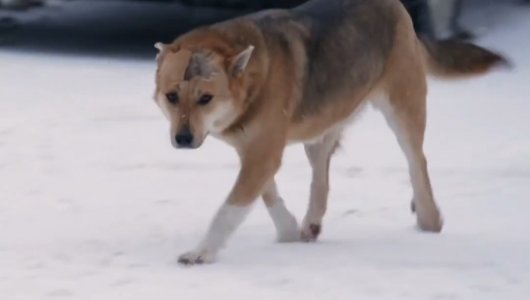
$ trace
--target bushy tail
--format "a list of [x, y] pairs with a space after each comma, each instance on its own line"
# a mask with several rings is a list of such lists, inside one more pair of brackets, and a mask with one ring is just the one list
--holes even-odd
[[481, 47], [463, 41], [450, 39], [446, 40], [436, 41], [424, 38], [420, 38], [420, 42], [423, 45], [429, 73], [441, 77], [449, 78], [478, 75], [484, 74], [496, 67], [502, 66], [509, 67], [509, 62], [501, 55]]

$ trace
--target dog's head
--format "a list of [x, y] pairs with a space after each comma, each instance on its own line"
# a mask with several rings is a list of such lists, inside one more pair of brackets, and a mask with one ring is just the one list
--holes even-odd
[[156, 102], [170, 122], [170, 135], [172, 145], [177, 148], [194, 149], [200, 147], [208, 134], [220, 134], [230, 126], [239, 117], [242, 112], [241, 104], [244, 97], [235, 82], [240, 80], [250, 60], [254, 47], [250, 46], [229, 56], [220, 53], [204, 47], [187, 48], [181, 45], [166, 45], [159, 43], [155, 47], [159, 50], [155, 98]]

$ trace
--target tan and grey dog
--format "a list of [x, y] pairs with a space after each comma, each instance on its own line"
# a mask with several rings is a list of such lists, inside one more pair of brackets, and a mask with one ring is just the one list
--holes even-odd
[[[315, 241], [321, 231], [322, 220], [327, 207], [330, 159], [339, 142], [343, 130], [365, 104], [370, 102], [382, 111], [408, 161], [413, 192], [413, 209], [416, 213], [418, 227], [424, 231], [441, 232], [443, 219], [433, 196], [423, 147], [426, 118], [427, 73], [449, 78], [482, 74], [505, 62], [502, 57], [479, 47], [461, 42], [420, 40], [415, 34], [410, 17], [398, 0], [313, 0], [292, 10], [271, 10], [196, 29], [180, 37], [168, 45], [157, 43], [159, 50], [155, 100], [171, 124], [171, 142], [177, 148], [198, 148], [209, 134], [225, 141], [236, 149], [241, 161], [241, 170], [233, 188], [213, 220], [205, 237], [195, 249], [179, 257], [181, 264], [211, 263], [219, 250], [244, 219], [258, 197], [262, 197], [274, 222], [280, 242]], [[277, 190], [274, 178], [281, 164], [284, 148], [290, 143], [303, 143], [313, 171], [308, 211], [300, 229], [292, 214], [287, 210]]]

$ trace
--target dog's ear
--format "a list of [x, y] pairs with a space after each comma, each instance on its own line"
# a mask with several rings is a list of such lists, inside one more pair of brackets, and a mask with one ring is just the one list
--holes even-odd
[[154, 46], [158, 51], [158, 53], [156, 55], [156, 59], [159, 63], [162, 55], [165, 51], [167, 48], [169, 46], [161, 42], [158, 42], [154, 44]]
[[163, 52], [166, 49], [167, 45], [161, 42], [158, 42], [154, 44], [154, 46], [159, 52]]
[[251, 58], [253, 52], [255, 48], [254, 46], [250, 45], [244, 50], [235, 56], [231, 59], [230, 60], [230, 67], [229, 71], [232, 76], [236, 77], [241, 75], [246, 68]]

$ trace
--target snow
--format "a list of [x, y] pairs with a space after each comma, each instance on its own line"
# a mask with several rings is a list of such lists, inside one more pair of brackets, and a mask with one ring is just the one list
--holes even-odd
[[[232, 185], [239, 167], [233, 150], [212, 138], [198, 151], [175, 151], [169, 143], [168, 126], [152, 100], [154, 60], [22, 51], [7, 47], [0, 54], [0, 299], [256, 299], [481, 299], [527, 300], [530, 293], [530, 127], [528, 123], [530, 115], [530, 39], [530, 8], [490, 2], [467, 19], [482, 35], [479, 42], [507, 54], [516, 67], [513, 71], [501, 71], [479, 79], [454, 82], [431, 82], [426, 150], [436, 197], [444, 213], [446, 227], [441, 235], [421, 234], [414, 229], [414, 218], [409, 211], [411, 192], [404, 158], [381, 116], [369, 108], [347, 134], [342, 149], [333, 161], [330, 205], [320, 242], [313, 244], [274, 244], [274, 225], [260, 202], [213, 265], [185, 268], [176, 265], [177, 256], [195, 246]], [[288, 148], [278, 182], [289, 209], [301, 220], [307, 204], [309, 185], [309, 168], [300, 145]]]

